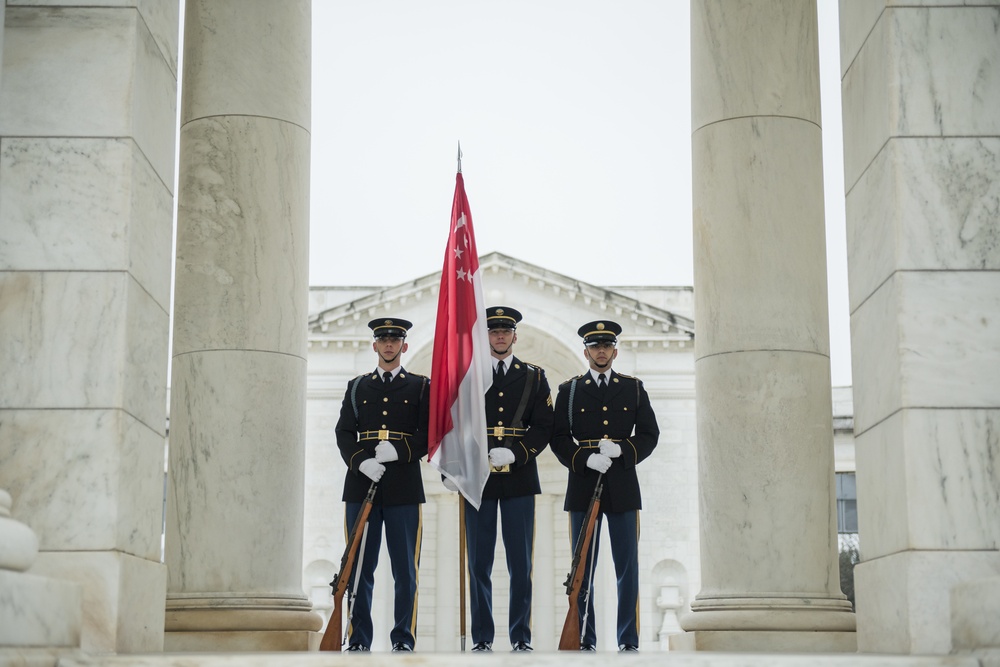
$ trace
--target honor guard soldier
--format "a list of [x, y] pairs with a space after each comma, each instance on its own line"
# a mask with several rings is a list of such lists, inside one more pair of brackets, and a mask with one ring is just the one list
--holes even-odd
[[492, 587], [491, 578], [497, 534], [497, 517], [499, 513], [510, 583], [508, 625], [509, 639], [514, 652], [531, 651], [531, 615], [535, 498], [540, 492], [536, 458], [549, 442], [553, 425], [551, 392], [543, 369], [526, 363], [513, 355], [513, 345], [517, 341], [516, 326], [522, 319], [521, 313], [510, 307], [493, 307], [486, 310], [488, 334], [494, 372], [492, 384], [486, 394], [486, 412], [488, 431], [490, 473], [478, 511], [465, 500], [465, 522], [469, 561], [472, 636], [474, 652], [491, 651], [495, 630], [492, 612]]
[[395, 318], [380, 318], [368, 322], [374, 337], [373, 348], [379, 358], [376, 370], [357, 377], [349, 382], [336, 429], [337, 443], [347, 467], [343, 498], [346, 504], [346, 527], [353, 526], [371, 484], [378, 483], [368, 522], [367, 534], [348, 590], [356, 588], [349, 624], [348, 651], [370, 651], [373, 637], [371, 609], [375, 573], [382, 537], [383, 527], [394, 580], [394, 626], [389, 634], [393, 652], [412, 651], [415, 643], [417, 575], [421, 537], [420, 504], [425, 502], [419, 459], [427, 454], [427, 434], [429, 415], [429, 379], [407, 372], [401, 365], [401, 356], [407, 349], [405, 338], [412, 325], [409, 321]]
[[652, 453], [658, 441], [659, 429], [647, 393], [639, 379], [613, 372], [612, 364], [617, 355], [617, 338], [623, 329], [617, 323], [604, 320], [586, 323], [578, 331], [584, 343], [583, 355], [590, 367], [587, 372], [560, 385], [555, 406], [555, 425], [551, 446], [559, 461], [569, 469], [564, 509], [570, 513], [573, 547], [578, 537], [599, 477], [604, 475], [600, 509], [590, 556], [593, 560], [587, 569], [579, 600], [583, 638], [580, 650], [596, 651], [593, 584], [589, 579], [596, 561], [601, 525], [607, 521], [613, 560], [617, 577], [617, 633], [619, 652], [638, 651], [638, 553], [640, 493], [635, 467]]

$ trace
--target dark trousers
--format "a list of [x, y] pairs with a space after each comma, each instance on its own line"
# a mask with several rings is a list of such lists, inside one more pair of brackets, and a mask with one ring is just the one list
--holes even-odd
[[[370, 648], [372, 643], [373, 629], [371, 614], [375, 570], [377, 566], [384, 524], [386, 540], [394, 582], [394, 626], [389, 634], [391, 643], [401, 642], [413, 648], [415, 641], [417, 616], [416, 609], [417, 575], [421, 542], [421, 523], [420, 504], [389, 506], [373, 505], [369, 517], [365, 550], [360, 569], [356, 567], [348, 585], [348, 593], [353, 590], [359, 573], [361, 578], [358, 587], [349, 626], [349, 644], [358, 644]], [[349, 533], [361, 509], [361, 503], [346, 503], [345, 516]]]
[[478, 511], [465, 500], [465, 518], [470, 584], [470, 600], [473, 643], [493, 642], [495, 633], [492, 609], [492, 586], [491, 579], [497, 534], [497, 515], [499, 509], [510, 584], [509, 605], [509, 638], [512, 646], [520, 641], [531, 642], [530, 631], [532, 587], [531, 576], [533, 556], [535, 501], [534, 495], [501, 499], [483, 499]]
[[[595, 526], [595, 538], [590, 547], [586, 572], [579, 598], [581, 626], [584, 630], [582, 643], [597, 646], [594, 612], [595, 598], [591, 579], [592, 565], [596, 567], [601, 528], [606, 519], [608, 525], [611, 548], [617, 579], [618, 606], [617, 611], [617, 637], [619, 645], [626, 644], [638, 647], [638, 595], [639, 589], [638, 556], [639, 523], [638, 510], [618, 513], [601, 513]], [[587, 512], [570, 512], [572, 546], [574, 550]], [[583, 619], [586, 611], [586, 626]]]

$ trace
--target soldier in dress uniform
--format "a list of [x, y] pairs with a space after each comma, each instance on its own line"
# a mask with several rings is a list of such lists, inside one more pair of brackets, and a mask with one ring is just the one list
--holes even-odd
[[412, 322], [396, 318], [379, 318], [368, 322], [374, 337], [373, 348], [378, 357], [377, 369], [349, 381], [336, 430], [337, 443], [347, 467], [343, 498], [346, 504], [346, 527], [353, 526], [371, 484], [378, 483], [369, 519], [363, 559], [352, 575], [349, 591], [360, 575], [349, 625], [348, 651], [370, 651], [373, 637], [371, 607], [375, 572], [381, 543], [383, 527], [394, 580], [394, 626], [389, 634], [393, 652], [413, 651], [416, 632], [416, 598], [421, 536], [421, 504], [425, 502], [419, 460], [427, 454], [427, 433], [429, 418], [429, 378], [407, 372], [401, 365], [401, 355], [408, 349], [405, 339]]
[[[551, 446], [559, 461], [568, 468], [568, 483], [564, 509], [570, 513], [574, 549], [599, 477], [603, 475], [600, 515], [595, 526], [597, 537], [592, 546], [590, 558], [596, 563], [601, 525], [607, 521], [616, 574], [618, 599], [617, 638], [620, 652], [638, 651], [638, 553], [640, 494], [636, 466], [651, 454], [658, 442], [659, 429], [647, 393], [639, 379], [613, 372], [612, 364], [617, 355], [617, 338], [623, 329], [616, 322], [601, 320], [584, 324], [577, 333], [583, 338], [584, 356], [590, 366], [587, 372], [560, 385], [555, 406], [555, 426]], [[580, 597], [581, 627], [583, 631], [582, 651], [596, 651], [593, 584], [589, 580], [592, 569], [588, 566]]]
[[516, 326], [523, 317], [517, 310], [505, 306], [487, 308], [487, 325], [494, 372], [492, 385], [486, 394], [486, 411], [489, 441], [490, 473], [478, 511], [464, 500], [470, 588], [473, 652], [491, 651], [495, 630], [492, 612], [492, 587], [491, 578], [497, 534], [498, 509], [510, 581], [508, 638], [514, 652], [531, 651], [531, 617], [533, 544], [534, 540], [535, 495], [540, 493], [536, 458], [549, 442], [553, 424], [551, 392], [543, 369], [526, 363], [513, 355], [513, 346], [517, 339]]

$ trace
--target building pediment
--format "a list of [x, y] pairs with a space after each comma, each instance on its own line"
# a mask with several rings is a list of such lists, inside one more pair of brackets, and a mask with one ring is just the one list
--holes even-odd
[[[622, 344], [688, 347], [694, 336], [694, 323], [691, 318], [652, 304], [625, 292], [634, 290], [638, 296], [651, 288], [617, 289], [595, 285], [528, 263], [498, 252], [480, 257], [484, 294], [488, 306], [494, 303], [512, 305], [525, 313], [525, 325], [538, 328], [543, 321], [562, 315], [566, 321], [560, 329], [568, 326], [574, 336], [579, 323], [604, 317], [620, 322], [625, 329], [621, 338]], [[409, 318], [408, 314], [422, 313], [435, 312], [441, 273], [436, 272], [391, 287], [353, 288], [345, 293], [354, 297], [345, 302], [311, 312], [309, 318], [309, 339], [311, 343], [362, 341], [366, 343], [371, 339], [366, 323], [381, 314]], [[691, 288], [658, 288], [663, 291], [675, 290], [680, 298], [690, 299]], [[413, 334], [419, 339], [434, 327], [416, 327]]]

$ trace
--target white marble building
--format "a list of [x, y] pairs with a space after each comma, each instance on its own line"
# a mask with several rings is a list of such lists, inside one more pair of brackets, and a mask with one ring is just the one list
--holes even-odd
[[[514, 354], [545, 369], [554, 393], [562, 381], [586, 369], [577, 329], [585, 322], [604, 317], [620, 322], [624, 328], [614, 369], [642, 377], [657, 415], [662, 435], [655, 453], [638, 468], [644, 498], [640, 563], [642, 569], [641, 626], [644, 648], [660, 647], [659, 627], [679, 632], [676, 609], [660, 608], [675, 598], [679, 607], [698, 590], [699, 572], [693, 336], [692, 288], [612, 288], [593, 285], [496, 253], [481, 257], [485, 299], [491, 304], [511, 305], [523, 313]], [[380, 288], [312, 288], [311, 293], [307, 403], [304, 580], [316, 603], [328, 605], [330, 581], [339, 565], [344, 543], [343, 509], [340, 501], [344, 470], [333, 432], [348, 380], [375, 367], [368, 320], [388, 314], [413, 321], [404, 367], [428, 375], [440, 272], [395, 286]], [[418, 643], [423, 650], [456, 650], [458, 646], [458, 507], [456, 495], [446, 491], [434, 469], [425, 465], [424, 535], [420, 574]], [[532, 625], [535, 648], [555, 649], [566, 611], [564, 582], [571, 558], [567, 516], [562, 509], [567, 470], [547, 451], [538, 458], [543, 494], [538, 497]], [[607, 548], [600, 563], [599, 617], [603, 649], [614, 634], [614, 572]], [[502, 544], [498, 544], [494, 581], [498, 648], [505, 646], [507, 590]], [[391, 587], [386, 564], [378, 569], [376, 612], [391, 613]], [[391, 627], [391, 616], [376, 621], [377, 629]], [[376, 637], [387, 643], [387, 630]]]
[[[318, 520], [306, 498], [306, 389], [309, 303], [306, 277], [310, 111], [310, 0], [186, 0], [183, 71], [178, 71], [178, 0], [8, 0], [0, 6], [0, 521], [0, 664], [100, 664], [108, 654], [202, 651], [306, 650], [323, 624], [302, 583], [304, 526]], [[826, 314], [816, 8], [813, 0], [691, 1], [693, 211], [696, 320], [694, 426], [682, 424], [680, 440], [697, 430], [698, 564], [688, 543], [669, 541], [692, 526], [665, 527], [645, 562], [654, 566], [642, 604], [653, 618], [655, 577], [698, 583], [671, 646], [698, 650], [893, 653], [892, 664], [998, 664], [1000, 602], [1000, 203], [1000, 6], [993, 0], [840, 0], [840, 25], [855, 434], [862, 561], [856, 570], [857, 614], [838, 591], [833, 479], [835, 467]], [[632, 368], [654, 386], [664, 425], [690, 414], [690, 379], [675, 371], [693, 358], [672, 351], [684, 331], [657, 318], [677, 305], [658, 302], [636, 314]], [[534, 316], [524, 338], [552, 352], [551, 375], [573, 373], [572, 317], [619, 297], [599, 293]], [[159, 561], [167, 384], [171, 386], [171, 452], [165, 564]], [[362, 362], [331, 354], [328, 393]], [[446, 503], [436, 502], [436, 532], [453, 522]], [[176, 254], [171, 249], [171, 203], [178, 206]], [[386, 295], [357, 296], [366, 309], [388, 301]], [[638, 301], [642, 296], [622, 294], [622, 314]], [[173, 335], [173, 364], [167, 381], [167, 340]], [[171, 262], [175, 267], [173, 312], [169, 305]], [[432, 583], [448, 599], [443, 576]]]

